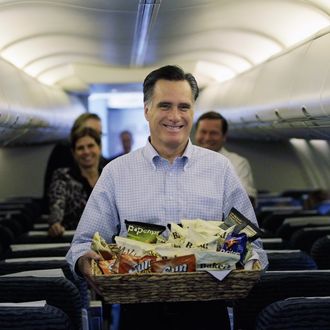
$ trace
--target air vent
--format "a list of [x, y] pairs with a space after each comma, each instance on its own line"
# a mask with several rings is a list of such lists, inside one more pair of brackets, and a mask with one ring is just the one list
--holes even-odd
[[307, 110], [305, 106], [302, 106], [301, 110], [302, 110], [303, 115], [310, 120], [315, 119]]
[[280, 121], [285, 122], [283, 121], [287, 121], [282, 117], [281, 116], [276, 108], [274, 111], [276, 116], [279, 120]]

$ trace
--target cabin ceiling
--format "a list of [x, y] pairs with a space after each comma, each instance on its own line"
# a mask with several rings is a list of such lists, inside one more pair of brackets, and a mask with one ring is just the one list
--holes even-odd
[[229, 79], [265, 61], [271, 57], [313, 36], [329, 25], [330, 1], [326, 0], [180, 0], [131, 0], [127, 1], [121, 0], [0, 0], [0, 49], [0, 56], [44, 84], [56, 86], [70, 92], [87, 92], [92, 85], [101, 84], [117, 84], [141, 82], [150, 69], [166, 64], [177, 64], [194, 73], [202, 87], [217, 82]]

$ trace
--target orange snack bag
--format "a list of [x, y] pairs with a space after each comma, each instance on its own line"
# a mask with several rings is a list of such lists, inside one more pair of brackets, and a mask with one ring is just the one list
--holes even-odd
[[189, 254], [191, 255], [187, 255], [168, 259], [164, 259], [159, 261], [156, 261], [151, 264], [151, 271], [156, 273], [175, 272], [192, 272], [196, 271], [196, 259], [194, 254]]
[[147, 256], [139, 257], [128, 254], [121, 254], [119, 258], [119, 266], [118, 273], [122, 274], [125, 273], [150, 273], [151, 271], [151, 263], [156, 260], [156, 256]]

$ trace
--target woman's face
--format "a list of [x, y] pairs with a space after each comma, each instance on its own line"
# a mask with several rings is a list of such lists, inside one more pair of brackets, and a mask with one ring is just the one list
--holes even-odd
[[100, 147], [92, 137], [88, 136], [84, 136], [77, 140], [77, 141], [74, 148], [73, 154], [74, 158], [80, 167], [84, 168], [88, 168], [96, 166], [96, 168], [99, 164], [99, 162], [101, 154], [101, 149]]

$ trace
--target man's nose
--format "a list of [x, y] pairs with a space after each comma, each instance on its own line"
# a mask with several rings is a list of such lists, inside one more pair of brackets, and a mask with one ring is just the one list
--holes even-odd
[[180, 118], [180, 111], [178, 107], [177, 106], [173, 106], [170, 111], [169, 114], [169, 118], [172, 120], [179, 120]]

